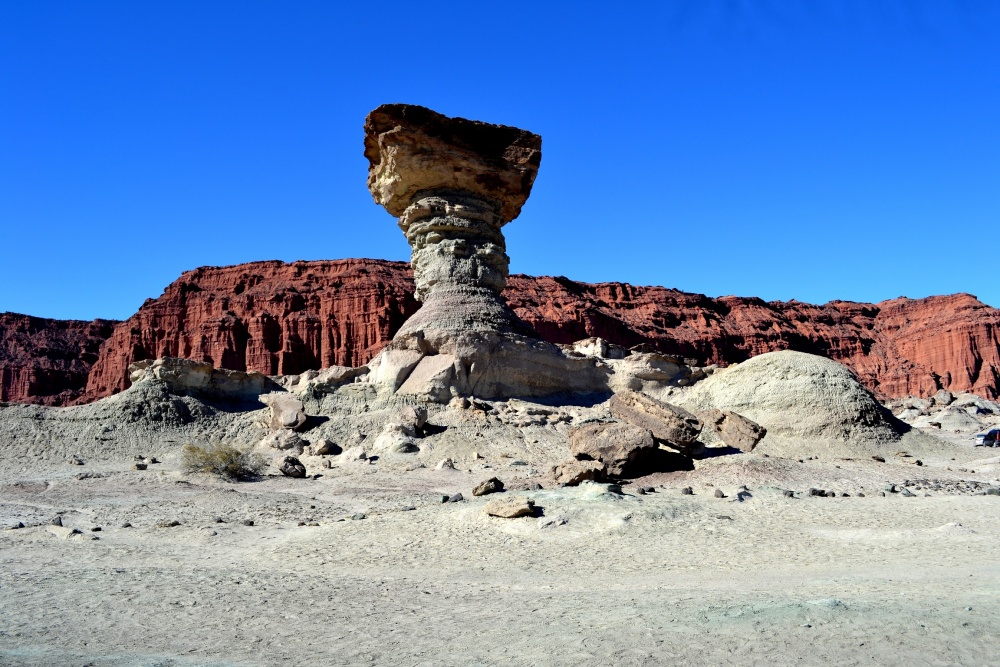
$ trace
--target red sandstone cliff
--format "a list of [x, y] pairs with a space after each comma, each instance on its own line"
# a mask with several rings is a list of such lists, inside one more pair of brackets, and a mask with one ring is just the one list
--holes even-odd
[[53, 405], [63, 405], [78, 399], [83, 392], [89, 372], [104, 341], [111, 335], [116, 322], [107, 320], [84, 321], [47, 319], [14, 313], [1, 313], [0, 318], [0, 401], [25, 402]]
[[137, 360], [171, 356], [207, 361], [219, 367], [237, 370], [253, 370], [269, 374], [295, 374], [332, 365], [361, 365], [375, 355], [419, 306], [413, 297], [413, 284], [408, 264], [365, 259], [285, 263], [277, 261], [258, 262], [228, 267], [204, 267], [184, 273], [157, 299], [148, 299], [137, 313], [116, 328], [89, 375], [85, 400], [93, 400], [128, 387], [128, 366]]
[[[931, 395], [941, 387], [996, 398], [1000, 382], [1000, 312], [965, 294], [913, 300], [899, 299], [873, 304], [834, 302], [819, 306], [795, 302], [765, 302], [757, 298], [725, 297], [715, 299], [658, 287], [637, 287], [622, 283], [584, 284], [562, 278], [511, 276], [504, 296], [516, 312], [548, 340], [561, 344], [596, 335], [627, 347], [642, 343], [704, 363], [733, 363], [770, 350], [793, 349], [827, 356], [847, 364], [866, 385], [882, 396]], [[201, 359], [226, 368], [288, 374], [331, 365], [359, 365], [368, 361], [419, 306], [412, 296], [412, 276], [406, 263], [373, 260], [298, 262], [260, 262], [222, 268], [206, 267], [185, 273], [157, 299], [147, 301], [134, 316], [116, 326], [91, 367], [84, 397], [79, 398], [81, 368], [90, 364], [84, 354], [62, 385], [73, 391], [64, 395], [36, 394], [20, 379], [9, 384], [23, 387], [6, 400], [58, 403], [93, 400], [128, 387], [127, 368], [133, 361], [166, 355]], [[31, 357], [30, 344], [23, 344], [21, 357]]]
[[626, 346], [648, 342], [661, 351], [712, 363], [731, 364], [768, 351], [791, 349], [830, 357], [850, 367], [862, 383], [881, 396], [931, 395], [941, 388], [972, 392], [995, 399], [1000, 387], [1000, 310], [989, 307], [968, 294], [912, 299], [901, 298], [874, 304], [835, 301], [820, 306], [796, 302], [767, 302], [751, 297], [723, 297], [715, 299], [658, 287], [636, 287], [622, 283], [580, 284], [563, 278], [512, 276], [505, 295], [515, 311], [549, 341], [566, 342], [595, 335]]

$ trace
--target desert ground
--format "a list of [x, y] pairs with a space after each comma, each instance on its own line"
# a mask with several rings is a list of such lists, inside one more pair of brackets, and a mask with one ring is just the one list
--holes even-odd
[[[419, 452], [345, 460], [345, 455], [301, 457], [310, 475], [296, 480], [270, 470], [257, 481], [235, 483], [182, 471], [180, 444], [223, 436], [247, 439], [265, 434], [268, 410], [216, 411], [192, 398], [154, 398], [144, 383], [91, 406], [61, 409], [7, 405], [0, 408], [0, 519], [8, 529], [0, 532], [0, 665], [561, 665], [598, 664], [993, 665], [1000, 612], [1000, 495], [1000, 460], [995, 449], [974, 448], [970, 434], [916, 428], [883, 462], [826, 448], [799, 459], [765, 440], [750, 454], [711, 449], [688, 470], [658, 473], [613, 484], [588, 481], [560, 488], [547, 476], [550, 465], [566, 458], [566, 430], [601, 406], [552, 409], [513, 400], [432, 408]], [[374, 403], [359, 411], [356, 395], [338, 399], [356, 418], [348, 425], [326, 401], [305, 401], [310, 413], [334, 416], [313, 430], [344, 442], [363, 420], [382, 421]], [[504, 496], [532, 498], [536, 514], [512, 519], [485, 515], [483, 506], [496, 495], [473, 497], [472, 487], [495, 475], [507, 484]], [[153, 407], [159, 400], [203, 411], [187, 424], [135, 414], [138, 403]], [[435, 465], [447, 456], [455, 468]], [[461, 492], [461, 502], [441, 502]]]

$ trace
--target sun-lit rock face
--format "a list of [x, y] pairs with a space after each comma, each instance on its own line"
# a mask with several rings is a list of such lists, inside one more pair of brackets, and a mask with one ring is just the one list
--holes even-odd
[[369, 161], [368, 186], [376, 202], [395, 216], [411, 247], [416, 297], [425, 305], [404, 327], [403, 334], [429, 330], [514, 332], [531, 336], [535, 334], [511, 312], [499, 296], [506, 284], [509, 262], [501, 227], [516, 217], [527, 199], [541, 160], [541, 137], [516, 128], [444, 116], [423, 107], [395, 104], [382, 106], [370, 113], [365, 122], [365, 154]]
[[458, 394], [486, 397], [536, 396], [564, 392], [589, 392], [607, 389], [608, 368], [591, 358], [568, 357], [556, 346], [544, 341], [508, 307], [500, 294], [507, 283], [509, 260], [501, 227], [517, 216], [527, 199], [541, 159], [541, 137], [516, 128], [442, 116], [421, 106], [383, 105], [369, 114], [365, 124], [365, 154], [369, 161], [368, 186], [375, 200], [397, 219], [411, 247], [416, 298], [424, 304], [395, 334], [392, 344], [370, 363], [375, 382], [390, 391], [445, 401]]
[[385, 104], [372, 111], [365, 121], [365, 155], [370, 162], [368, 186], [376, 201], [398, 218], [424, 193], [439, 191], [463, 192], [476, 195], [495, 205], [500, 226], [516, 218], [529, 195], [541, 160], [541, 136], [521, 129], [460, 118], [450, 118], [421, 106], [402, 104]]

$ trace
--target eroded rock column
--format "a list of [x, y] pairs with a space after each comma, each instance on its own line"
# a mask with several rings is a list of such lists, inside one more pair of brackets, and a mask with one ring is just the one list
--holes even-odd
[[518, 216], [530, 192], [541, 160], [541, 137], [516, 128], [444, 116], [423, 107], [397, 104], [380, 106], [368, 115], [365, 125], [365, 154], [369, 161], [368, 186], [375, 200], [395, 216], [411, 247], [416, 296], [424, 305], [396, 333], [392, 342], [370, 364], [370, 381], [384, 390], [443, 402], [460, 395], [493, 398], [607, 390], [608, 369], [592, 359], [566, 356], [558, 347], [546, 342], [514, 314], [501, 297], [510, 265], [501, 228]]
[[376, 201], [395, 216], [411, 247], [416, 296], [425, 306], [404, 325], [398, 336], [431, 331], [490, 331], [534, 336], [529, 327], [520, 321], [500, 298], [508, 273], [509, 260], [501, 227], [517, 217], [529, 194], [541, 160], [541, 137], [516, 128], [444, 116], [421, 106], [385, 104], [370, 113], [365, 123], [365, 154], [370, 163], [368, 185]]

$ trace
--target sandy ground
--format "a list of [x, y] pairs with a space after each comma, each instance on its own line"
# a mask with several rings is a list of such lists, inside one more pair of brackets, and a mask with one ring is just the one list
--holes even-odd
[[[747, 454], [706, 459], [695, 471], [654, 475], [613, 493], [604, 485], [511, 492], [535, 499], [541, 516], [512, 519], [487, 518], [481, 509], [488, 498], [470, 498], [472, 485], [494, 474], [508, 481], [531, 472], [506, 458], [486, 458], [453, 471], [376, 464], [336, 467], [317, 480], [272, 477], [240, 485], [181, 475], [172, 459], [138, 473], [125, 458], [80, 466], [52, 463], [34, 468], [0, 470], [0, 519], [27, 527], [0, 531], [0, 665], [691, 665], [996, 665], [996, 638], [1000, 630], [1000, 496], [972, 494], [997, 482], [997, 459], [957, 438], [952, 450], [921, 468], [903, 461], [783, 460]], [[62, 538], [45, 526], [57, 513], [78, 535]], [[810, 485], [850, 493], [851, 497], [809, 497]], [[913, 496], [878, 491], [910, 479]], [[462, 491], [467, 501], [441, 504], [441, 495]], [[637, 494], [644, 484], [655, 485], [656, 493]], [[168, 519], [181, 525], [156, 527]]]

